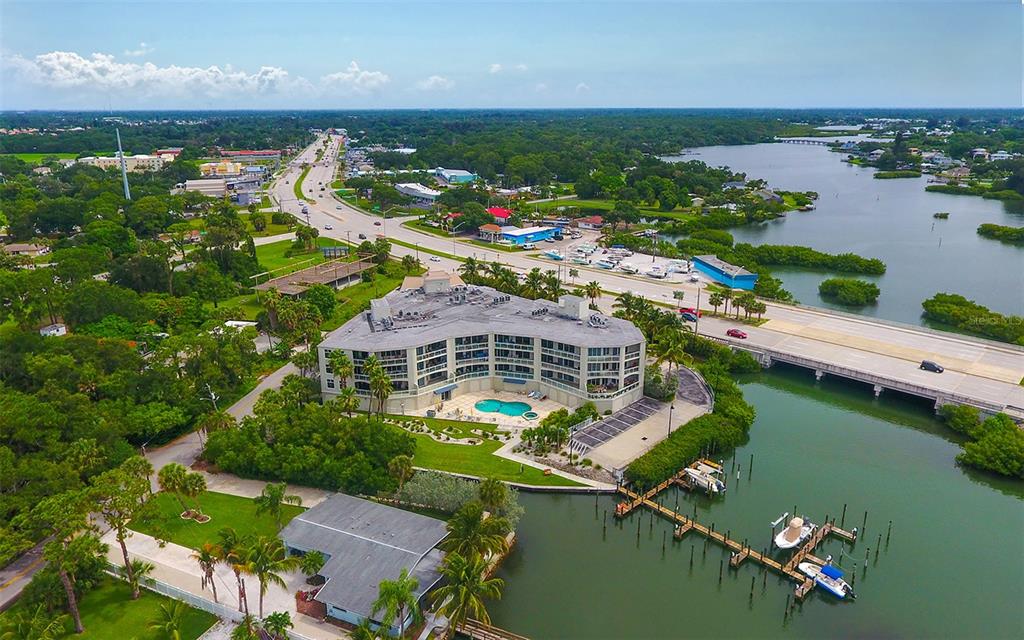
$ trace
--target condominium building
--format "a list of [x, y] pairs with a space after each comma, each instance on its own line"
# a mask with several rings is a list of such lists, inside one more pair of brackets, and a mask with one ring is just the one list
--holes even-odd
[[393, 413], [427, 408], [464, 393], [497, 390], [515, 392], [537, 391], [572, 409], [590, 400], [600, 411], [617, 410], [638, 400], [643, 394], [645, 343], [642, 333], [630, 322], [591, 311], [586, 299], [565, 294], [557, 303], [508, 295], [486, 286], [466, 286], [457, 275], [436, 271], [406, 279], [401, 288], [371, 303], [370, 309], [329, 334], [318, 347], [321, 387], [325, 400], [338, 393], [340, 385], [329, 365], [328, 356], [333, 350], [343, 350], [354, 364], [354, 374], [345, 382], [361, 396], [363, 409], [369, 406], [370, 386], [363, 364], [374, 354], [391, 379], [393, 390], [384, 409]]
[[[130, 172], [139, 172], [158, 171], [162, 169], [165, 163], [164, 159], [158, 156], [138, 154], [124, 157], [126, 170]], [[120, 169], [120, 159], [116, 154], [112, 156], [84, 157], [77, 160], [80, 163], [105, 169]]]

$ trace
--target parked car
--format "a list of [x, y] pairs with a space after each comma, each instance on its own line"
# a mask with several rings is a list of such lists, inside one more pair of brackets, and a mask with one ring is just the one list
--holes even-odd
[[429, 260], [432, 262], [439, 262], [441, 261], [440, 257], [436, 256], [431, 256]]
[[324, 227], [325, 230], [333, 230], [333, 226], [330, 224], [325, 224]]
[[337, 207], [336, 205], [336, 210], [343, 210], [343, 206], [339, 205]]
[[366, 235], [362, 233], [359, 233], [358, 235], [358, 239], [363, 240], [367, 239]]
[[381, 226], [382, 223], [379, 221], [375, 221], [374, 224], [374, 226]]
[[938, 373], [943, 373], [945, 368], [933, 361], [927, 360], [923, 360], [919, 367], [922, 370]]
[[733, 328], [726, 331], [726, 335], [730, 337], [741, 339], [747, 339], [747, 334], [741, 330]]
[[688, 312], [681, 312], [681, 318], [686, 321], [691, 322], [697, 322], [698, 316]]
[[553, 242], [557, 241], [553, 238], [547, 238], [546, 237], [545, 242], [551, 243], [555, 243]]
[[684, 314], [688, 314], [693, 315], [697, 317], [702, 317], [702, 312], [694, 308], [683, 307], [685, 308], [679, 308], [679, 313]]

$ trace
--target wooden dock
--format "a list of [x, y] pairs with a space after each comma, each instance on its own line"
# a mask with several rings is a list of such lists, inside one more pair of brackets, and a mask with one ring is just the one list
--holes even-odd
[[827, 522], [818, 528], [789, 561], [784, 564], [760, 551], [729, 537], [724, 533], [702, 524], [691, 518], [679, 513], [652, 500], [657, 494], [678, 481], [685, 471], [683, 471], [643, 494], [638, 494], [623, 486], [618, 487], [618, 492], [628, 499], [616, 506], [615, 516], [621, 518], [640, 507], [646, 507], [674, 524], [673, 537], [680, 540], [689, 532], [695, 532], [725, 547], [731, 552], [730, 567], [735, 568], [748, 559], [776, 572], [796, 582], [795, 597], [800, 601], [812, 590], [814, 582], [798, 570], [799, 563], [806, 560], [822, 565], [826, 563], [812, 553], [827, 536], [832, 535], [852, 542], [857, 539], [854, 534], [835, 526], [834, 522]]
[[473, 619], [469, 619], [458, 627], [458, 632], [467, 636], [470, 638], [480, 640], [530, 640], [527, 638]]

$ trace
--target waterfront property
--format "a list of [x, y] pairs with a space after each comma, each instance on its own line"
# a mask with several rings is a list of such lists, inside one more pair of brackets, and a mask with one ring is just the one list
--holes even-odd
[[734, 289], [752, 290], [756, 283], [758, 276], [742, 268], [728, 263], [713, 255], [693, 256], [692, 264], [695, 269], [719, 283]]
[[546, 226], [533, 226], [524, 228], [520, 228], [512, 226], [504, 226], [501, 231], [502, 239], [517, 245], [540, 242], [555, 236], [557, 232], [556, 227]]
[[[281, 533], [287, 552], [295, 556], [318, 550], [327, 561], [318, 573], [327, 581], [319, 588], [296, 594], [296, 607], [300, 612], [319, 618], [326, 617], [357, 626], [366, 618], [379, 627], [373, 608], [381, 580], [396, 580], [404, 569], [419, 582], [415, 596], [420, 600], [441, 580], [440, 567], [444, 554], [437, 547], [447, 535], [446, 523], [429, 517], [343, 494], [336, 494], [291, 520]], [[397, 635], [399, 620], [395, 622], [389, 633]], [[410, 613], [405, 622], [406, 629], [411, 617]]]
[[346, 382], [355, 388], [365, 409], [371, 401], [370, 381], [362, 365], [374, 354], [390, 378], [393, 389], [384, 410], [393, 414], [427, 409], [468, 392], [501, 391], [524, 394], [533, 392], [572, 408], [591, 400], [600, 411], [617, 410], [640, 399], [643, 391], [644, 336], [632, 323], [591, 311], [585, 299], [567, 294], [555, 302], [509, 296], [489, 287], [466, 286], [457, 275], [435, 270], [423, 276], [407, 277], [400, 289], [372, 302], [369, 310], [329, 334], [318, 346], [321, 390], [326, 400], [340, 391], [337, 379], [332, 374], [327, 357], [334, 349], [344, 350], [354, 365], [354, 375]]

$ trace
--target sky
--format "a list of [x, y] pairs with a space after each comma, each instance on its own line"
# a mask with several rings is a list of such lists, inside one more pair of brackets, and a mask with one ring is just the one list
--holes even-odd
[[138, 109], [702, 107], [1022, 107], [1024, 0], [819, 0], [798, 2], [713, 0], [566, 2], [504, 2], [451, 0], [441, 3], [379, 0], [371, 3], [248, 0], [89, 2], [0, 0], [0, 109]]

